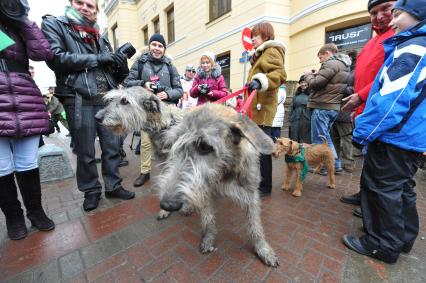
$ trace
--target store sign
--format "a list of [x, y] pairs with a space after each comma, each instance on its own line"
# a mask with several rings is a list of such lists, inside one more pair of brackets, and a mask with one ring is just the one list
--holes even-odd
[[217, 58], [217, 63], [221, 66], [221, 70], [222, 69], [230, 68], [230, 54], [228, 54]]
[[326, 33], [326, 43], [332, 43], [336, 44], [339, 49], [359, 48], [364, 46], [371, 37], [372, 32], [371, 31], [371, 23], [367, 23], [369, 24], [365, 24], [348, 28], [327, 32]]

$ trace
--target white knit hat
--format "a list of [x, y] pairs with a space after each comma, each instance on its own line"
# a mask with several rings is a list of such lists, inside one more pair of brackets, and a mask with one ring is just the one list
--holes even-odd
[[202, 57], [205, 56], [209, 58], [213, 63], [214, 65], [216, 62], [216, 57], [215, 53], [208, 51], [204, 52], [202, 55]]

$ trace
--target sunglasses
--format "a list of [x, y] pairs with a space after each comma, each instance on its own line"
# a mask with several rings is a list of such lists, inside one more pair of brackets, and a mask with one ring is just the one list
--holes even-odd
[[188, 73], [188, 71], [194, 73], [196, 73], [196, 71], [194, 70], [186, 70]]

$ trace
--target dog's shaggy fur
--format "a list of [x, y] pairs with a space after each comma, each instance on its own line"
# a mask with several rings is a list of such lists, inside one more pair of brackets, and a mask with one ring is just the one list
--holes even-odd
[[234, 201], [245, 210], [248, 223], [248, 231], [256, 253], [266, 265], [276, 267], [279, 259], [265, 238], [260, 216], [261, 210], [258, 188], [260, 182], [259, 161], [259, 153], [271, 154], [273, 150], [273, 142], [252, 121], [226, 106], [209, 104], [184, 113], [167, 107], [154, 95], [147, 92], [140, 87], [111, 91], [106, 97], [110, 104], [96, 116], [103, 125], [119, 133], [133, 131], [141, 128], [146, 131], [157, 145], [154, 149], [163, 160], [161, 172], [156, 181], [159, 190], [161, 211], [158, 218], [166, 218], [172, 211], [196, 209], [200, 213], [203, 233], [200, 250], [204, 253], [216, 250], [214, 245], [217, 232], [215, 217], [215, 201], [217, 196], [223, 196]]
[[[324, 165], [328, 171], [329, 181], [328, 187], [331, 189], [335, 189], [335, 184], [334, 165], [335, 161], [333, 152], [328, 145], [326, 139], [321, 136], [323, 140], [323, 144], [302, 144], [305, 150], [305, 157], [310, 167], [315, 167], [315, 174], [319, 171], [322, 165]], [[292, 195], [298, 197], [302, 195], [302, 190], [303, 184], [300, 178], [300, 173], [303, 168], [303, 163], [299, 162], [293, 163], [287, 163], [286, 161], [287, 175], [281, 187], [284, 190], [289, 190], [292, 175], [295, 173], [296, 183], [295, 188]], [[300, 148], [300, 144], [287, 138], [278, 138], [275, 144], [275, 146], [273, 155], [276, 159], [283, 155], [294, 156], [300, 155], [301, 151]]]

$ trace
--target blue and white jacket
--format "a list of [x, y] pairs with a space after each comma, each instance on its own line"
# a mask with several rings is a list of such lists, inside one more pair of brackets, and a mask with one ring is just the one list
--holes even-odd
[[381, 141], [403, 149], [419, 152], [426, 152], [426, 88], [425, 84], [426, 72], [426, 19], [417, 25], [384, 41], [385, 59], [384, 64], [376, 77], [370, 92], [364, 112], [356, 118], [353, 140], [358, 143], [364, 145], [375, 140]]

